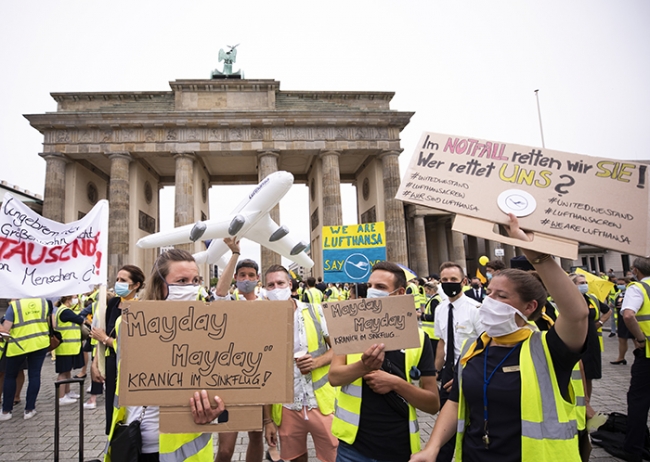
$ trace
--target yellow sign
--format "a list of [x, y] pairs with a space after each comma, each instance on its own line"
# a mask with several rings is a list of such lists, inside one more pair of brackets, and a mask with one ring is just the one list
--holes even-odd
[[322, 231], [323, 235], [323, 250], [351, 249], [385, 247], [385, 226], [384, 222], [369, 223], [355, 225], [335, 226], [324, 226]]

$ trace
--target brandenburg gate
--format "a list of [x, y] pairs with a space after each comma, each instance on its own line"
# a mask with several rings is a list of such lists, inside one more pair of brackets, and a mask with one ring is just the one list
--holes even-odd
[[[125, 264], [136, 264], [148, 272], [157, 256], [156, 250], [141, 250], [134, 245], [139, 239], [158, 230], [160, 209], [173, 207], [175, 227], [210, 218], [208, 192], [210, 185], [255, 184], [274, 171], [285, 170], [293, 174], [296, 182], [308, 185], [311, 255], [315, 263], [313, 274], [322, 276], [321, 226], [342, 224], [342, 207], [340, 183], [356, 183], [359, 222], [386, 221], [387, 259], [408, 265], [407, 232], [404, 204], [394, 198], [401, 179], [398, 160], [401, 150], [399, 135], [414, 113], [393, 111], [389, 106], [394, 92], [280, 91], [280, 82], [273, 80], [226, 79], [221, 80], [179, 80], [170, 82], [171, 91], [72, 93], [51, 93], [58, 106], [55, 112], [25, 116], [44, 137], [42, 157], [46, 160], [46, 179], [43, 213], [46, 217], [62, 222], [74, 221], [87, 213], [98, 200], [106, 198], [110, 202], [109, 247], [109, 281], [113, 281], [118, 268]], [[420, 215], [415, 213], [412, 233], [419, 242], [424, 241], [424, 259], [417, 267], [428, 272], [425, 229]], [[175, 204], [160, 204], [158, 191], [166, 185], [175, 185]], [[262, 248], [262, 270], [280, 261], [280, 256]], [[204, 249], [204, 244], [199, 242], [182, 246], [193, 253]], [[278, 207], [271, 213], [274, 220], [280, 224]], [[412, 253], [421, 254], [421, 247], [413, 246]]]

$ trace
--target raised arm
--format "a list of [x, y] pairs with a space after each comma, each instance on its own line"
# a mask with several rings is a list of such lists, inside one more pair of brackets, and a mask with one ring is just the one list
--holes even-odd
[[224, 269], [216, 287], [216, 295], [222, 298], [228, 296], [230, 286], [240, 254], [240, 249], [239, 242], [235, 238], [224, 238], [224, 241], [232, 252], [230, 260]]
[[[578, 352], [582, 349], [586, 338], [588, 326], [588, 307], [582, 295], [565, 272], [550, 255], [531, 250], [522, 249], [523, 253], [536, 270], [554, 301], [560, 314], [555, 324], [555, 329], [559, 337], [571, 351]], [[517, 219], [513, 214], [509, 214], [510, 222], [508, 232], [511, 237], [530, 242], [532, 238], [521, 229]]]

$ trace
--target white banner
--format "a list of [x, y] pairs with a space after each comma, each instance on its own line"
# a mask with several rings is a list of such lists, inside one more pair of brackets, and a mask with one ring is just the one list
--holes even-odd
[[83, 219], [67, 224], [59, 223], [40, 216], [9, 193], [5, 193], [0, 214], [0, 298], [54, 297], [84, 293], [89, 291], [96, 284], [106, 284], [107, 279], [108, 221], [108, 201], [101, 199]]

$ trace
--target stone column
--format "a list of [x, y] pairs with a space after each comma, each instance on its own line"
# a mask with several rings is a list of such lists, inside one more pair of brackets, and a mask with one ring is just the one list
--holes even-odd
[[439, 266], [443, 263], [449, 261], [449, 255], [447, 239], [446, 220], [439, 217], [436, 223], [436, 236], [439, 262], [435, 272], [438, 273], [439, 271]]
[[65, 171], [68, 160], [63, 154], [57, 153], [43, 153], [38, 154], [46, 160], [46, 173], [44, 195], [43, 216], [52, 220], [62, 223], [65, 221]]
[[127, 151], [107, 154], [111, 162], [109, 188], [109, 219], [108, 242], [109, 249], [108, 270], [108, 281], [109, 285], [115, 281], [118, 270], [124, 265], [132, 263], [128, 261], [129, 247], [129, 170], [132, 157]]
[[[261, 182], [264, 178], [278, 170], [278, 163], [279, 153], [271, 151], [263, 151], [258, 154], [258, 181]], [[260, 277], [263, 278], [266, 271], [270, 266], [277, 264], [281, 264], [281, 256], [277, 253], [261, 245], [261, 265], [260, 269], [261, 273]], [[270, 211], [270, 217], [280, 226], [280, 214], [279, 203]]]
[[462, 233], [451, 230], [452, 238], [452, 254], [451, 258], [453, 262], [461, 266], [467, 273], [467, 266], [463, 235]]
[[515, 247], [513, 246], [504, 244], [503, 246], [504, 250], [504, 262], [506, 266], [506, 268], [510, 268], [511, 266], [511, 259], [515, 257], [516, 256]]
[[[194, 197], [193, 188], [194, 168], [195, 154], [192, 152], [177, 152], [173, 154], [175, 161], [175, 216], [174, 223], [175, 227], [191, 224], [195, 222], [194, 211]], [[177, 245], [173, 247], [193, 253], [194, 249], [193, 243]]]
[[412, 244], [414, 248], [415, 262], [415, 268], [413, 268], [419, 277], [426, 277], [429, 273], [428, 256], [425, 225], [424, 220], [424, 216], [415, 215], [413, 218], [414, 225], [413, 230], [413, 240]]
[[403, 203], [395, 198], [401, 180], [400, 175], [398, 155], [402, 151], [386, 151], [377, 156], [382, 162], [383, 175], [385, 219], [387, 260], [406, 265], [408, 257], [406, 246], [406, 233], [404, 211]]
[[323, 176], [322, 180], [323, 188], [323, 226], [335, 226], [342, 225], [342, 210], [340, 188], [340, 178], [339, 159], [340, 153], [335, 151], [323, 151], [320, 155], [322, 162], [322, 168]]

